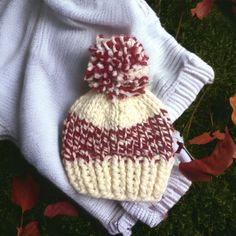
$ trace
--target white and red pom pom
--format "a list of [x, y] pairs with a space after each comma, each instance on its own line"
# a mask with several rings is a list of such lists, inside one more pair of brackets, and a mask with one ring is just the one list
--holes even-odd
[[144, 87], [148, 82], [148, 64], [147, 66], [148, 56], [144, 52], [142, 44], [138, 42], [136, 38], [131, 36], [113, 36], [109, 39], [105, 38], [101, 35], [97, 36], [95, 46], [90, 48], [91, 56], [85, 76], [85, 80], [88, 81], [90, 87], [94, 89], [98, 92], [107, 94], [109, 99], [117, 98], [122, 99], [126, 97], [136, 96], [145, 93]]

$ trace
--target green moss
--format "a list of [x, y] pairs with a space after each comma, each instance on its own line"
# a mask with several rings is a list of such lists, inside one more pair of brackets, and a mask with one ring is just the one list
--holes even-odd
[[[236, 129], [230, 118], [232, 110], [229, 104], [229, 97], [236, 92], [236, 34], [235, 17], [229, 13], [229, 7], [223, 4], [230, 1], [216, 1], [217, 3], [208, 17], [201, 21], [191, 16], [190, 9], [194, 7], [198, 1], [185, 0], [181, 1], [166, 0], [161, 2], [161, 8], [158, 0], [148, 1], [155, 11], [160, 13], [161, 22], [168, 32], [175, 36], [181, 14], [183, 13], [183, 19], [177, 40], [186, 48], [200, 56], [214, 68], [216, 77], [213, 85], [206, 86], [192, 105], [175, 123], [175, 127], [184, 133], [186, 141], [190, 138], [209, 130], [224, 129], [226, 125], [230, 128], [232, 134], [236, 140]], [[236, 164], [234, 163], [230, 169], [222, 176], [216, 178], [210, 183], [194, 184], [189, 191], [169, 213], [168, 218], [157, 227], [152, 229], [139, 222], [133, 229], [133, 235], [141, 236], [145, 235], [176, 236], [189, 235], [199, 236], [222, 235], [227, 236], [236, 235]], [[105, 229], [93, 218], [79, 206], [79, 218], [59, 217], [48, 219], [43, 216], [43, 210], [50, 203], [68, 198], [49, 182], [37, 173], [37, 171], [25, 162], [18, 149], [8, 141], [0, 142], [0, 176], [1, 180], [0, 189], [0, 235], [8, 236], [16, 235], [16, 229], [20, 216], [20, 209], [11, 203], [11, 182], [13, 176], [21, 176], [30, 171], [36, 176], [42, 190], [39, 204], [36, 208], [26, 214], [26, 220], [35, 219], [39, 222], [40, 231], [43, 236], [62, 236], [66, 235], [95, 236], [107, 235]], [[187, 147], [195, 157], [201, 157], [208, 154], [213, 150], [215, 143], [199, 146], [192, 145]], [[204, 96], [193, 117], [189, 133], [184, 128], [203, 93]]]

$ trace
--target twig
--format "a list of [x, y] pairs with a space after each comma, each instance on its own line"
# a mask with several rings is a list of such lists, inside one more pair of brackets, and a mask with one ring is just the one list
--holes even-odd
[[180, 31], [181, 25], [182, 27], [182, 23], [184, 12], [182, 9], [179, 21], [178, 26], [176, 33], [175, 39], [177, 39]]
[[186, 133], [186, 135], [184, 136], [188, 137], [190, 128], [191, 128], [192, 122], [195, 114], [198, 108], [206, 93], [208, 89], [208, 87], [202, 94], [197, 103], [196, 106], [195, 106], [193, 111], [187, 123], [186, 122], [186, 126], [184, 128], [183, 133], [187, 132]]
[[214, 127], [213, 116], [212, 112], [210, 110], [210, 119], [212, 127]]
[[24, 213], [25, 212], [21, 211], [21, 215], [20, 224], [19, 224], [17, 236], [20, 236], [22, 232], [23, 224], [23, 219]]
[[161, 0], [159, 0], [157, 7], [158, 9], [158, 15], [160, 18], [161, 8]]

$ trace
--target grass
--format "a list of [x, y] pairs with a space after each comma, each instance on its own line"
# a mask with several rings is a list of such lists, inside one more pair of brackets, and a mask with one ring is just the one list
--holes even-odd
[[[179, 25], [178, 42], [191, 51], [198, 55], [211, 65], [215, 71], [215, 81], [213, 85], [207, 86], [201, 91], [197, 99], [185, 113], [174, 124], [177, 129], [184, 133], [185, 140], [209, 130], [224, 129], [226, 125], [230, 128], [231, 133], [236, 140], [236, 127], [232, 124], [230, 116], [232, 111], [229, 104], [229, 97], [236, 93], [236, 31], [235, 16], [229, 14], [228, 0], [217, 1], [208, 17], [201, 21], [191, 16], [190, 9], [195, 6], [197, 1], [183, 0], [166, 0], [161, 2], [161, 8], [159, 0], [147, 1], [155, 11], [160, 14], [161, 22], [168, 32], [175, 36]], [[236, 235], [236, 166], [235, 162], [224, 175], [214, 178], [212, 182], [194, 184], [190, 190], [170, 212], [168, 218], [158, 226], [152, 229], [139, 222], [133, 229], [133, 236], [153, 235], [168, 236], [188, 235], [201, 236], [219, 235], [229, 236]], [[38, 174], [34, 168], [28, 165], [16, 147], [8, 141], [0, 141], [0, 177], [1, 181], [0, 188], [0, 235], [8, 236], [15, 235], [20, 216], [20, 209], [11, 203], [11, 182], [13, 176], [21, 176], [28, 172], [32, 172], [38, 181], [41, 188], [40, 201], [36, 208], [26, 214], [25, 220], [34, 219], [38, 221], [41, 235], [46, 236], [62, 236], [66, 235], [93, 236], [102, 236], [107, 235], [106, 230], [99, 223], [79, 206], [79, 218], [59, 217], [50, 220], [42, 216], [47, 204], [68, 198], [48, 181]], [[187, 147], [196, 158], [209, 154], [213, 149], [215, 142], [203, 146], [192, 145]], [[189, 133], [185, 127], [190, 120]], [[178, 22], [182, 16], [182, 22]]]

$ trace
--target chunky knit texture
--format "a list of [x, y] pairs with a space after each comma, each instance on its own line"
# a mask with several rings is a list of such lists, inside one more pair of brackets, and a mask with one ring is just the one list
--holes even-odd
[[121, 99], [145, 93], [145, 86], [148, 82], [148, 56], [145, 54], [143, 46], [135, 37], [120, 35], [121, 36], [115, 35], [110, 38], [106, 38], [102, 35], [97, 35], [95, 46], [90, 48], [91, 56], [85, 76], [85, 80], [89, 83], [89, 86], [98, 92], [106, 94], [109, 99], [113, 99], [116, 98]]
[[[2, 139], [11, 139], [19, 146], [27, 161], [36, 167], [40, 173], [46, 177], [59, 188], [99, 220], [109, 230], [109, 220], [113, 226], [114, 212], [121, 212], [122, 208], [114, 201], [93, 198], [78, 194], [70, 185], [65, 174], [60, 160], [59, 141], [63, 120], [67, 111], [73, 102], [87, 91], [87, 85], [82, 79], [87, 66], [89, 56], [87, 50], [97, 34], [111, 35], [116, 34], [130, 34], [138, 37], [142, 43], [150, 59], [150, 77], [154, 79], [150, 84], [151, 89], [166, 105], [172, 121], [175, 121], [192, 102], [205, 84], [212, 83], [214, 76], [213, 69], [198, 57], [184, 48], [162, 27], [158, 18], [152, 10], [144, 1], [134, 0], [109, 1], [101, 0], [97, 1], [79, 0], [75, 1], [69, 0], [65, 1], [49, 0], [0, 0], [0, 75], [1, 79], [0, 88], [0, 133]], [[118, 222], [124, 226], [130, 217], [124, 217]], [[166, 207], [168, 203], [160, 201]], [[119, 233], [118, 227], [113, 233]], [[136, 222], [132, 221], [128, 227]], [[179, 200], [175, 197], [174, 202]], [[187, 191], [184, 189], [181, 194]]]
[[[119, 200], [158, 201], [164, 193], [174, 161], [172, 154], [171, 124], [166, 120], [166, 114], [159, 100], [152, 93], [148, 91], [143, 95], [111, 103], [104, 95], [97, 94], [92, 91], [81, 97], [72, 107], [65, 123], [62, 154], [67, 173], [75, 189], [81, 193], [93, 196]], [[135, 121], [140, 118], [139, 122]]]
[[168, 212], [176, 203], [180, 198], [184, 195], [191, 185], [191, 181], [186, 178], [180, 171], [178, 168], [179, 163], [181, 162], [183, 163], [191, 161], [191, 158], [186, 151], [186, 149], [183, 144], [183, 138], [180, 136], [178, 131], [175, 131], [173, 137], [173, 149], [175, 157], [175, 163], [171, 173], [170, 179], [169, 179], [167, 188], [160, 202], [147, 203], [141, 202], [133, 202], [125, 201], [121, 202], [122, 207], [131, 215], [151, 227], [155, 227], [163, 220], [168, 216]]
[[133, 36], [117, 35], [107, 39], [102, 36], [98, 36], [94, 47], [90, 48], [91, 56], [85, 76], [86, 80], [92, 89], [76, 101], [70, 110], [64, 124], [62, 144], [62, 156], [66, 171], [70, 181], [74, 188], [80, 193], [92, 196], [118, 200], [143, 201], [159, 201], [165, 191], [174, 161], [172, 146], [172, 133], [173, 129], [168, 114], [160, 100], [145, 87], [148, 82], [148, 57], [145, 53], [142, 44]]

